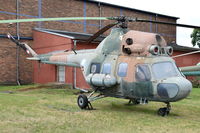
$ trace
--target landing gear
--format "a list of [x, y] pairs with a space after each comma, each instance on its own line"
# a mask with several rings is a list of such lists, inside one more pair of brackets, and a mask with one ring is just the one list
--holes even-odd
[[86, 95], [81, 94], [81, 96], [80, 94], [77, 100], [78, 106], [82, 109], [86, 109], [88, 105], [89, 101], [88, 103], [88, 99]]
[[92, 93], [91, 92], [89, 96], [87, 96], [83, 94], [79, 95], [77, 101], [78, 106], [82, 109], [85, 109], [92, 110], [93, 108], [90, 102], [98, 99], [106, 97], [102, 94], [100, 94], [96, 96], [92, 96], [95, 92], [94, 90]]
[[128, 103], [128, 105], [133, 105], [144, 104], [148, 104], [148, 100], [145, 98], [139, 98], [137, 99], [130, 99]]
[[162, 117], [169, 115], [171, 108], [171, 107], [170, 103], [166, 103], [167, 105], [167, 107], [161, 108], [159, 109], [157, 113], [159, 114], [157, 115], [164, 116]]
[[140, 104], [140, 101], [137, 99], [130, 99], [127, 105], [136, 105]]

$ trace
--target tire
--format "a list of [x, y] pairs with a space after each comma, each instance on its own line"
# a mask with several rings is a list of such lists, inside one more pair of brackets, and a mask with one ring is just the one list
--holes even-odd
[[135, 106], [136, 105], [140, 104], [140, 100], [139, 99], [135, 99], [134, 102]]
[[167, 108], [160, 108], [158, 111], [158, 115], [163, 116], [163, 117], [169, 114], [169, 111], [167, 111]]
[[86, 109], [88, 105], [88, 99], [86, 95], [85, 95], [82, 94], [78, 96], [77, 102], [78, 106], [82, 109]]

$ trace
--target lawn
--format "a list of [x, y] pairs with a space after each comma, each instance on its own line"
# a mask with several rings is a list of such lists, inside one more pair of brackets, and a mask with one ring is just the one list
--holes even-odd
[[[67, 89], [68, 88], [54, 89], [54, 87], [41, 87], [38, 89], [33, 89], [38, 86], [32, 85], [28, 86], [0, 86], [0, 132], [3, 133], [53, 133], [61, 132], [68, 133], [139, 133], [137, 132], [146, 133], [185, 133], [200, 133], [200, 88], [194, 88], [190, 96], [186, 99], [172, 104], [172, 110], [169, 116], [165, 117], [157, 116], [157, 109], [166, 105], [162, 103], [151, 102], [147, 105], [126, 106], [127, 100], [112, 98], [107, 98], [96, 101], [92, 103], [95, 110], [81, 110], [77, 105], [77, 90]], [[32, 88], [29, 90], [25, 89], [27, 88]]]

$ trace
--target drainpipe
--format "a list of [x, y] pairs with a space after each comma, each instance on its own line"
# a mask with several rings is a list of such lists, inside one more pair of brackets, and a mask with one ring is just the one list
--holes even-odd
[[[102, 11], [101, 4], [101, 3], [99, 1], [98, 5], [99, 9], [99, 17], [103, 16], [101, 14]], [[101, 29], [102, 25], [102, 20], [99, 20], [99, 29]]]
[[[73, 79], [74, 77], [73, 82], [73, 89], [76, 89], [84, 92], [88, 92], [88, 91], [77, 87], [76, 84], [77, 83], [76, 76], [76, 67], [73, 67]], [[73, 50], [76, 51], [77, 44], [77, 40], [73, 40]]]
[[[19, 50], [20, 50], [19, 46], [17, 46], [16, 53], [16, 62], [17, 60], [16, 65], [16, 81], [18, 85], [20, 85], [20, 81], [18, 80], [20, 80], [19, 73], [19, 56], [20, 58], [19, 54]], [[19, 25], [19, 23], [16, 23], [16, 32], [17, 40], [20, 40]], [[19, 2], [20, 1], [16, 0], [16, 19], [20, 19], [18, 18], [19, 10]]]
[[76, 84], [76, 67], [73, 67], [73, 75], [74, 79], [73, 80], [73, 88], [76, 89], [77, 89]]
[[[158, 26], [159, 25], [155, 24], [156, 28], [156, 33], [158, 33]], [[155, 17], [155, 21], [157, 21], [157, 19], [158, 15], [156, 13]]]
[[[73, 82], [73, 89], [77, 89], [76, 84], [76, 67], [73, 67], [73, 79], [74, 77]], [[77, 50], [76, 49], [77, 40], [73, 40], [73, 50]]]

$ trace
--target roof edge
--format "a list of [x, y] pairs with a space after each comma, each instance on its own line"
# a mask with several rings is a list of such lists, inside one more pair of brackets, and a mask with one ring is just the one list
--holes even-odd
[[33, 30], [39, 31], [42, 32], [51, 34], [56, 35], [63, 37], [68, 37], [66, 38], [74, 39], [74, 37], [66, 35], [60, 34], [54, 32], [52, 32], [57, 30], [53, 30], [41, 28], [34, 28]]
[[96, 0], [95, 1], [93, 0], [84, 0], [87, 2], [94, 3], [98, 3], [109, 6], [114, 6], [115, 7], [127, 9], [136, 11], [149, 14], [157, 16], [165, 17], [172, 18], [178, 20], [176, 19], [181, 19], [179, 17], [171, 16], [158, 13], [147, 11], [133, 8], [119, 5], [115, 4], [113, 4], [109, 3]]

